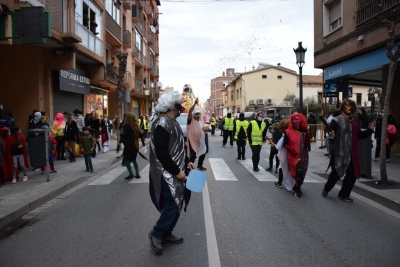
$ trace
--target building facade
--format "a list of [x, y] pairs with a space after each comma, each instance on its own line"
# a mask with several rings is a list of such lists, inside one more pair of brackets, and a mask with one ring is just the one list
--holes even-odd
[[208, 107], [207, 109], [209, 113], [212, 113], [210, 115], [214, 113], [218, 117], [224, 116], [223, 115], [223, 111], [225, 107], [225, 103], [223, 100], [223, 92], [225, 89], [230, 83], [234, 78], [235, 72], [234, 68], [229, 68], [221, 74], [223, 75], [212, 79], [210, 85], [210, 97], [208, 103]]
[[297, 73], [294, 71], [283, 67], [279, 65], [275, 66], [267, 64], [260, 64], [257, 68], [253, 68], [251, 71], [237, 74], [234, 79], [226, 88], [223, 95], [223, 103], [227, 111], [233, 114], [246, 111], [252, 111], [269, 106], [282, 103], [284, 98], [289, 92], [297, 95], [296, 90]]
[[[126, 102], [123, 106], [123, 113], [133, 110], [136, 114], [149, 112], [152, 103], [157, 96], [158, 70], [158, 34], [159, 30], [158, 17], [159, 1], [109, 0], [32, 0], [24, 1], [0, 0], [3, 12], [0, 16], [0, 46], [3, 57], [3, 65], [7, 68], [0, 75], [3, 81], [0, 99], [4, 106], [4, 111], [12, 115], [25, 134], [28, 126], [27, 116], [34, 110], [46, 111], [51, 119], [59, 112], [71, 112], [75, 109], [82, 110], [85, 114], [94, 111], [101, 115], [108, 114], [112, 117], [117, 114], [116, 90], [118, 81], [116, 75], [119, 63], [114, 53], [117, 49], [128, 54], [127, 65], [122, 87]], [[41, 24], [37, 23], [38, 17], [42, 19]]]
[[[386, 46], [389, 37], [388, 32], [384, 27], [382, 20], [387, 17], [387, 11], [400, 8], [400, 0], [326, 0], [324, 1], [314, 1], [314, 67], [322, 69], [324, 73], [324, 83], [333, 82], [342, 92], [342, 98], [348, 98], [348, 85], [360, 85], [368, 87], [377, 87], [382, 88], [382, 96], [385, 96], [389, 72], [389, 62]], [[400, 97], [400, 69], [397, 67], [390, 102], [390, 111], [396, 119], [400, 120], [400, 106], [395, 103]], [[395, 27], [396, 40], [400, 39], [400, 24]], [[400, 145], [394, 145], [393, 153], [399, 153]]]

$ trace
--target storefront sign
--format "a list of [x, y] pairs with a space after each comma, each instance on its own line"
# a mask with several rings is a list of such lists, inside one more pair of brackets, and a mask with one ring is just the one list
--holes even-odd
[[[379, 68], [386, 65], [391, 64], [387, 56], [387, 51], [386, 47], [379, 49], [374, 51], [363, 55], [337, 64], [324, 69], [324, 80], [326, 81], [366, 71]], [[394, 45], [392, 51], [397, 51], [397, 45]]]
[[90, 94], [90, 80], [89, 75], [87, 72], [80, 69], [77, 69], [73, 70], [60, 70], [59, 73], [59, 82], [60, 90], [72, 92], [82, 94]]

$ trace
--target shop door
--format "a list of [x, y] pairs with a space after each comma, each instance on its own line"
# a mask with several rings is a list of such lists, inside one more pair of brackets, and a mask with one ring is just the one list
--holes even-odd
[[53, 89], [53, 113], [54, 117], [58, 112], [73, 112], [73, 110], [78, 109], [82, 111], [83, 111], [83, 95], [66, 91], [64, 91], [57, 89]]

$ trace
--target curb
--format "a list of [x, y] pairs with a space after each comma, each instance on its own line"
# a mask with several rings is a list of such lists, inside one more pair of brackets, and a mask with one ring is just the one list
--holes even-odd
[[[362, 184], [357, 184], [357, 181], [354, 186], [352, 191], [377, 203], [396, 212], [400, 213], [400, 203], [396, 201], [390, 199], [374, 192], [367, 186]], [[307, 173], [307, 174], [321, 181], [327, 181], [327, 179], [313, 172], [311, 173], [313, 174]], [[342, 179], [341, 179], [335, 184], [341, 186], [342, 186]]]

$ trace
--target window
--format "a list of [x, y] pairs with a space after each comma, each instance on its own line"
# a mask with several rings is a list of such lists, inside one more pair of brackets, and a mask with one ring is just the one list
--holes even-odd
[[242, 98], [242, 88], [240, 86], [240, 98]]
[[279, 75], [278, 74], [277, 79], [282, 79], [282, 77], [283, 76]]
[[234, 100], [234, 91], [231, 91], [231, 100]]
[[262, 75], [262, 79], [267, 79], [267, 75]]
[[110, 15], [117, 23], [119, 26], [120, 24], [120, 7], [117, 1], [118, 0], [108, 0], [110, 1], [105, 1], [106, 5], [106, 9], [107, 11]]
[[141, 41], [142, 43], [141, 38], [141, 36], [135, 28], [135, 42], [136, 46], [139, 50], [140, 52], [141, 50]]
[[323, 26], [324, 36], [325, 36], [341, 27], [342, 25], [342, 0], [326, 0], [324, 1], [323, 12]]
[[236, 99], [239, 99], [239, 89], [235, 90], [237, 91], [236, 94]]
[[360, 93], [356, 93], [356, 104], [357, 106], [361, 106], [362, 104], [362, 94]]

